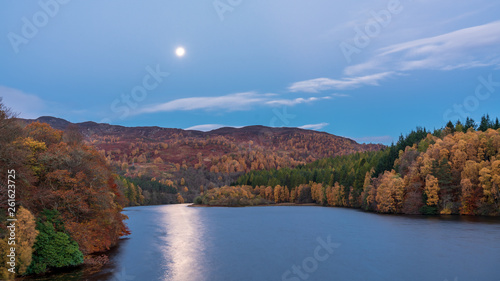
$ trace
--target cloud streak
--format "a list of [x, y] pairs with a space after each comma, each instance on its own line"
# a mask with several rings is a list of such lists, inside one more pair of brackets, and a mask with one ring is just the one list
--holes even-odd
[[339, 79], [319, 78], [297, 82], [294, 83], [287, 89], [292, 92], [296, 92], [319, 93], [317, 92], [333, 89], [341, 90], [346, 89], [351, 89], [360, 87], [368, 85], [375, 86], [379, 85], [379, 81], [388, 78], [395, 73], [389, 71], [369, 75], [354, 77], [350, 77]]
[[218, 129], [224, 127], [240, 128], [243, 126], [231, 126], [219, 124], [204, 124], [200, 125], [196, 125], [185, 129], [186, 130], [194, 130], [206, 132]]
[[[206, 97], [193, 97], [178, 99], [167, 102], [154, 105], [150, 105], [137, 110], [133, 115], [161, 112], [186, 111], [197, 110], [204, 110], [211, 111], [215, 110], [234, 111], [250, 110], [255, 106], [293, 106], [305, 103], [311, 103], [316, 101], [332, 99], [332, 96], [316, 97], [289, 99], [277, 99], [275, 94], [260, 94], [253, 92], [245, 92], [220, 96]], [[338, 96], [343, 96], [342, 94], [338, 94]]]
[[500, 50], [498, 47], [500, 44], [500, 20], [486, 24], [462, 29], [440, 35], [392, 45], [379, 49], [374, 57], [363, 63], [347, 67], [344, 72], [347, 75], [363, 75], [367, 73], [385, 71], [389, 69], [392, 71], [407, 71], [423, 69], [451, 70], [461, 68], [470, 68], [494, 65], [500, 65]]
[[262, 103], [266, 101], [265, 95], [261, 95], [251, 92], [244, 93], [240, 93], [213, 97], [194, 97], [178, 99], [163, 103], [142, 108], [135, 113], [137, 114], [161, 112], [178, 111], [203, 110], [226, 110], [231, 111], [242, 110], [246, 110], [251, 106], [255, 104]]
[[306, 103], [310, 103], [316, 101], [330, 99], [332, 99], [332, 97], [328, 96], [324, 97], [317, 97], [303, 98], [289, 99], [285, 99], [273, 100], [266, 102], [266, 104], [273, 105], [278, 105], [293, 106], [299, 104]]
[[36, 95], [28, 94], [16, 89], [0, 86], [0, 97], [2, 97], [4, 105], [12, 109], [13, 113], [19, 114], [19, 117], [26, 118], [37, 118], [40, 116], [40, 112], [45, 108], [45, 102]]
[[298, 128], [312, 130], [318, 130], [322, 129], [330, 124], [328, 123], [326, 123], [322, 122], [324, 123], [314, 124], [309, 124], [298, 127]]
[[389, 144], [393, 142], [394, 141], [393, 137], [389, 136], [369, 136], [365, 137], [355, 138], [350, 138], [352, 139], [359, 143], [374, 143], [378, 144], [379, 143], [385, 144]]

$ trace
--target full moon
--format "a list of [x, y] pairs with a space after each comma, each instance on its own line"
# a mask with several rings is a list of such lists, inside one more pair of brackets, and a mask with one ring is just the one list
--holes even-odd
[[182, 47], [178, 47], [175, 51], [176, 55], [179, 57], [183, 57], [185, 54], [185, 49]]

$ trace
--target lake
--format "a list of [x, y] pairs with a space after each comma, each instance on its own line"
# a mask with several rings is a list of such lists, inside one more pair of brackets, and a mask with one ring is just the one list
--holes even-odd
[[500, 280], [500, 219], [494, 218], [460, 217], [456, 216], [438, 217], [382, 215], [352, 209], [306, 206], [247, 207], [243, 208], [193, 207], [183, 204], [126, 208], [124, 213], [129, 216], [128, 224], [132, 234], [115, 249], [110, 257], [111, 263], [99, 274], [88, 276], [79, 276], [81, 280], [168, 280], [176, 281], [265, 280], [288, 280], [292, 281], [309, 280], [424, 280], [429, 281]]

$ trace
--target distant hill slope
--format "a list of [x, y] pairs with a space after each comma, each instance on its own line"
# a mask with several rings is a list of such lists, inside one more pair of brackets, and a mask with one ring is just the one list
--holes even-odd
[[28, 123], [37, 121], [48, 124], [57, 129], [65, 130], [71, 125], [77, 125], [79, 130], [87, 140], [104, 153], [109, 162], [124, 171], [127, 175], [134, 176], [147, 174], [165, 179], [165, 172], [174, 172], [186, 167], [200, 168], [219, 173], [247, 172], [251, 170], [259, 170], [294, 166], [311, 162], [317, 159], [363, 151], [374, 151], [386, 147], [380, 144], [360, 144], [350, 139], [326, 133], [296, 128], [276, 128], [261, 126], [251, 126], [240, 128], [232, 128], [226, 127], [207, 132], [157, 127], [128, 127], [90, 122], [86, 122], [74, 124], [63, 119], [45, 116], [34, 120], [20, 119]]

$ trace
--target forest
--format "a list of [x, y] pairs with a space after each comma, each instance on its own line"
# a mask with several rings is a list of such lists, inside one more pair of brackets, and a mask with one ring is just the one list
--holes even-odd
[[[130, 233], [123, 221], [127, 218], [121, 213], [122, 207], [129, 204], [128, 200], [119, 185], [124, 186], [127, 182], [120, 182], [107, 163], [105, 158], [93, 147], [84, 143], [82, 135], [75, 128], [64, 131], [56, 130], [44, 123], [35, 122], [28, 125], [19, 122], [0, 100], [0, 164], [1, 170], [0, 211], [0, 252], [9, 253], [0, 255], [0, 279], [5, 280], [19, 276], [44, 273], [62, 268], [84, 264], [97, 265], [106, 261], [107, 257], [102, 253], [116, 245], [120, 237]], [[7, 222], [8, 218], [16, 221]], [[14, 231], [15, 239], [11, 239]]]
[[486, 114], [478, 125], [468, 117], [465, 124], [448, 122], [444, 128], [430, 132], [423, 128], [418, 128], [407, 135], [399, 138], [398, 142], [383, 150], [357, 153], [349, 155], [321, 159], [312, 163], [291, 168], [274, 169], [265, 171], [252, 171], [241, 176], [237, 179], [234, 186], [226, 186], [220, 189], [210, 190], [195, 199], [195, 203], [209, 205], [244, 205], [246, 201], [257, 202], [260, 198], [262, 204], [287, 202], [294, 203], [315, 203], [319, 205], [360, 208], [381, 213], [410, 214], [450, 214], [496, 216], [500, 216], [500, 127], [498, 118], [494, 121]]
[[51, 127], [65, 131], [72, 128], [79, 131], [84, 137], [84, 142], [96, 148], [103, 156], [110, 167], [120, 178], [117, 183], [131, 206], [165, 204], [177, 203], [181, 197], [184, 202], [192, 202], [202, 191], [231, 184], [242, 174], [255, 170], [263, 170], [278, 169], [306, 164], [322, 158], [350, 154], [355, 152], [380, 150], [386, 146], [378, 144], [359, 144], [352, 140], [322, 132], [292, 128], [273, 128], [261, 126], [250, 126], [242, 128], [222, 128], [207, 132], [155, 127], [127, 127], [89, 122], [75, 124], [59, 118], [45, 116], [34, 120], [18, 119], [26, 124], [37, 122], [49, 124]]

